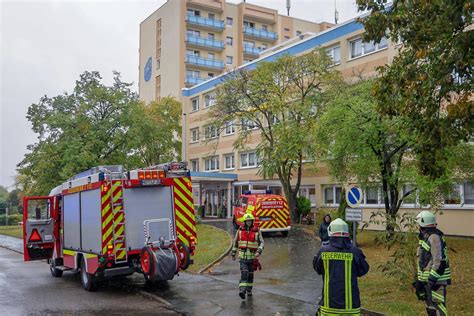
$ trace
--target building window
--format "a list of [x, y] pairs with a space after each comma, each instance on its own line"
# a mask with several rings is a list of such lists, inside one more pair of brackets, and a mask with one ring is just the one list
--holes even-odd
[[246, 21], [244, 21], [243, 24], [245, 27], [254, 28], [255, 28], [255, 23]]
[[266, 50], [268, 47], [269, 46], [265, 43], [262, 43], [261, 48], [262, 50]]
[[233, 38], [228, 36], [227, 38], [226, 36], [226, 45], [232, 46], [233, 44]]
[[474, 187], [472, 183], [465, 183], [463, 186], [463, 199], [464, 204], [474, 204]]
[[377, 51], [386, 48], [388, 45], [387, 38], [383, 37], [380, 42], [381, 43], [375, 43], [374, 41], [366, 42], [362, 42], [362, 38], [358, 38], [352, 41], [350, 41], [350, 54], [351, 58], [353, 58], [357, 57]]
[[445, 197], [444, 204], [450, 204], [452, 205], [461, 204], [461, 195], [460, 188], [462, 188], [458, 185], [454, 185], [456, 186], [453, 186], [452, 191]]
[[342, 187], [337, 185], [332, 185], [324, 188], [324, 203], [327, 205], [337, 205], [340, 203], [341, 199]]
[[208, 59], [214, 59], [215, 58], [215, 54], [213, 53], [208, 53]]
[[208, 78], [213, 78], [215, 76], [214, 73], [208, 73]]
[[160, 68], [160, 58], [158, 58], [156, 64], [156, 69], [159, 70]]
[[225, 170], [228, 170], [235, 169], [235, 155], [233, 154], [229, 154], [224, 156], [225, 162]]
[[257, 124], [254, 122], [248, 119], [243, 118], [241, 122], [241, 126], [242, 130], [246, 131], [247, 130], [254, 130], [258, 128]]
[[213, 40], [215, 39], [215, 34], [211, 33], [208, 33], [208, 39]]
[[198, 111], [199, 109], [199, 98], [195, 98], [191, 100], [192, 107], [192, 111]]
[[215, 14], [213, 13], [208, 13], [208, 18], [214, 20], [215, 18]]
[[204, 127], [205, 135], [204, 133], [205, 139], [213, 139], [218, 138], [218, 132], [216, 127], [212, 125], [209, 125]]
[[243, 168], [253, 168], [257, 166], [257, 157], [256, 152], [247, 152], [249, 153], [244, 153], [240, 154], [240, 167]]
[[296, 32], [296, 36], [300, 36], [302, 33], [302, 32], [297, 30]]
[[199, 159], [194, 159], [192, 160], [191, 161], [191, 171], [193, 171], [198, 172], [199, 170]]
[[244, 46], [253, 47], [255, 47], [255, 42], [251, 41], [244, 40]]
[[233, 57], [231, 56], [226, 56], [226, 64], [231, 65], [233, 64]]
[[200, 72], [195, 70], [187, 70], [186, 73], [187, 76], [190, 77], [200, 77]]
[[374, 205], [378, 205], [379, 203], [379, 188], [377, 187], [368, 187], [365, 191], [365, 204]]
[[233, 25], [233, 18], [231, 17], [227, 17], [226, 20], [226, 24], [227, 26], [232, 27]]
[[333, 60], [333, 64], [336, 65], [340, 63], [341, 59], [340, 50], [340, 46], [336, 46], [326, 49], [326, 51], [329, 57]]
[[268, 26], [266, 25], [262, 25], [262, 30], [267, 31], [268, 31]]
[[235, 133], [235, 125], [233, 121], [229, 121], [225, 123], [225, 126], [224, 135], [231, 135]]
[[284, 28], [284, 31], [289, 32], [290, 32], [290, 29], [288, 28]]
[[215, 105], [216, 100], [215, 99], [215, 94], [207, 94], [207, 96], [206, 94], [204, 98], [205, 100], [205, 108], [211, 107], [211, 106]]
[[200, 31], [189, 29], [188, 28], [186, 32], [187, 36], [191, 36], [200, 37]]
[[350, 42], [350, 54], [351, 58], [354, 58], [362, 55], [362, 39], [358, 39]]
[[201, 16], [200, 11], [191, 9], [187, 9], [187, 13], [194, 16], [200, 16], [200, 14]]
[[214, 156], [205, 159], [205, 171], [218, 171], [219, 169], [219, 156]]
[[406, 184], [408, 185], [404, 185], [402, 189], [402, 194], [405, 195], [406, 193], [411, 191], [411, 193], [403, 199], [403, 204], [415, 204], [416, 200], [416, 191], [414, 191], [414, 187], [412, 185]]
[[191, 132], [191, 143], [195, 143], [199, 141], [199, 128], [194, 128], [190, 130]]
[[187, 50], [186, 54], [189, 56], [199, 57], [200, 55], [200, 51], [196, 50]]
[[291, 38], [288, 36], [284, 36], [285, 39], [288, 40]]

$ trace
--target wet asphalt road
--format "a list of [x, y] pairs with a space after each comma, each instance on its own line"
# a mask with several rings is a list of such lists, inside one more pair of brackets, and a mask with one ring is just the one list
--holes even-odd
[[95, 292], [88, 292], [82, 289], [79, 279], [72, 273], [65, 272], [62, 278], [53, 278], [50, 273], [48, 265], [44, 261], [28, 262], [23, 262], [23, 255], [0, 247], [0, 315], [110, 315], [176, 315], [177, 313], [167, 309], [157, 302], [143, 297], [136, 293], [139, 288], [130, 286], [116, 281], [101, 287]]
[[[242, 300], [238, 297], [238, 285], [240, 274], [238, 261], [233, 261], [228, 257], [215, 267], [206, 275], [197, 275], [182, 273], [173, 280], [164, 284], [146, 285], [142, 276], [137, 274], [120, 281], [113, 281], [103, 285], [94, 293], [85, 292], [81, 287], [79, 278], [65, 271], [63, 278], [52, 278], [46, 264], [42, 262], [24, 263], [20, 254], [0, 248], [0, 315], [10, 315], [37, 312], [41, 314], [68, 314], [93, 315], [106, 313], [111, 315], [144, 314], [164, 315], [171, 312], [155, 301], [148, 300], [136, 294], [140, 289], [166, 299], [173, 310], [188, 315], [314, 315], [321, 292], [321, 278], [312, 270], [312, 259], [320, 245], [314, 238], [300, 230], [292, 230], [287, 239], [279, 235], [265, 236], [265, 250], [260, 260], [264, 269], [255, 273], [254, 297]], [[221, 221], [209, 223], [234, 233], [230, 222]]]

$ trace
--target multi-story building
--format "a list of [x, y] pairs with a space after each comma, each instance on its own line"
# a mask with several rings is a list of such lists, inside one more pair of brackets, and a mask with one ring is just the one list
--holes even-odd
[[[252, 189], [270, 189], [277, 193], [282, 193], [279, 181], [275, 179], [262, 179], [258, 174], [258, 160], [255, 149], [259, 140], [259, 131], [256, 130], [250, 141], [246, 144], [249, 149], [244, 151], [235, 151], [233, 144], [239, 132], [239, 128], [230, 123], [221, 134], [208, 125], [210, 108], [213, 106], [215, 89], [229, 74], [223, 74], [192, 87], [183, 89], [183, 152], [194, 173], [193, 182], [195, 186], [193, 190], [196, 205], [206, 205], [207, 215], [216, 215], [222, 210], [227, 211], [227, 216], [231, 216], [231, 201], [245, 190]], [[397, 45], [384, 38], [380, 43], [364, 43], [361, 37], [364, 31], [363, 26], [354, 19], [313, 35], [294, 39], [262, 53], [259, 58], [240, 67], [240, 69], [254, 69], [260, 62], [273, 60], [285, 54], [302, 55], [320, 47], [324, 48], [333, 59], [334, 65], [342, 74], [346, 80], [363, 77], [371, 77], [376, 75], [376, 68], [390, 63], [397, 52]], [[474, 186], [469, 183], [461, 183], [456, 186], [456, 196], [447, 198], [445, 205], [446, 212], [441, 217], [440, 227], [449, 234], [474, 236]], [[315, 172], [308, 170], [304, 170], [300, 194], [309, 198], [314, 206], [322, 211], [337, 208], [341, 199], [342, 184], [335, 182], [330, 176], [327, 166], [320, 166], [319, 171]], [[362, 205], [364, 219], [369, 219], [371, 211], [383, 208], [380, 188], [366, 189]], [[405, 202], [402, 209], [416, 213], [420, 208], [414, 198]]]
[[316, 23], [278, 14], [277, 10], [245, 3], [234, 4], [219, 0], [169, 0], [140, 24], [139, 73], [139, 94], [141, 99], [147, 102], [168, 96], [181, 97], [181, 88], [193, 86], [257, 58], [260, 52], [292, 38], [309, 32], [318, 33], [333, 26], [329, 23]]

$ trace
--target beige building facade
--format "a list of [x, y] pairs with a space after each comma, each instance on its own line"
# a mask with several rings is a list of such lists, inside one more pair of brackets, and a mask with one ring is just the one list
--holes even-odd
[[[259, 132], [256, 130], [247, 144], [247, 150], [239, 151], [232, 148], [240, 129], [231, 123], [220, 133], [208, 126], [210, 119], [209, 114], [215, 99], [214, 92], [220, 83], [227, 78], [225, 73], [195, 86], [183, 89], [182, 94], [184, 121], [183, 119], [183, 153], [194, 174], [194, 186], [193, 192], [196, 205], [204, 205], [208, 215], [215, 216], [222, 214], [231, 217], [231, 201], [247, 190], [256, 189], [270, 189], [275, 193], [282, 193], [279, 181], [262, 179], [258, 174], [258, 159], [255, 149], [259, 141]], [[376, 75], [376, 68], [391, 62], [397, 52], [398, 47], [385, 38], [379, 43], [363, 43], [361, 36], [364, 31], [363, 26], [355, 20], [347, 22], [327, 29], [316, 34], [308, 34], [296, 37], [260, 53], [258, 58], [239, 67], [251, 70], [260, 62], [273, 60], [285, 54], [302, 55], [320, 47], [324, 48], [333, 59], [336, 67], [348, 81], [363, 77], [372, 77]], [[440, 227], [445, 233], [453, 235], [474, 236], [474, 186], [469, 183], [458, 183], [454, 195], [446, 198], [443, 215], [439, 215]], [[305, 170], [299, 195], [305, 196], [310, 199], [314, 208], [321, 212], [337, 208], [341, 198], [342, 185], [330, 177], [327, 166], [320, 166], [317, 172]], [[383, 208], [380, 188], [365, 190], [362, 204], [364, 220], [368, 220], [372, 211]], [[402, 205], [402, 211], [415, 212], [420, 210], [415, 197]], [[371, 226], [375, 230], [381, 227]]]
[[222, 0], [169, 0], [140, 23], [139, 74], [139, 94], [141, 99], [148, 102], [172, 95], [180, 100], [182, 88], [193, 86], [258, 58], [260, 52], [305, 33], [318, 33], [334, 26], [329, 23], [316, 23], [278, 14], [277, 10], [242, 2], [238, 4], [229, 3]]

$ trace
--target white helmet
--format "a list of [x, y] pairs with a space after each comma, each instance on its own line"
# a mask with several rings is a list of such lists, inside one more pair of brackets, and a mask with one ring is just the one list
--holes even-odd
[[420, 227], [436, 227], [437, 223], [436, 221], [436, 217], [432, 212], [426, 211], [421, 211], [416, 217], [416, 221]]
[[347, 223], [343, 220], [339, 218], [337, 218], [330, 223], [328, 227], [328, 233], [330, 237], [350, 237]]

